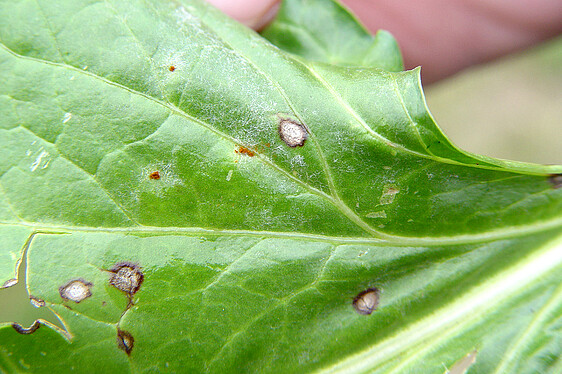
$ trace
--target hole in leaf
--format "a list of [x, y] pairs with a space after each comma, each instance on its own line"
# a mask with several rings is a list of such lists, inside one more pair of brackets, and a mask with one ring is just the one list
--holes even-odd
[[352, 304], [356, 311], [360, 314], [365, 315], [369, 315], [377, 309], [379, 303], [380, 293], [379, 288], [370, 288], [366, 290], [359, 293], [354, 299]]
[[138, 291], [144, 279], [144, 276], [140, 269], [140, 267], [136, 264], [128, 262], [121, 262], [116, 264], [109, 270], [112, 274], [109, 281], [110, 285], [130, 295], [132, 295]]
[[52, 328], [68, 340], [72, 337], [66, 328], [62, 318], [46, 305], [45, 301], [35, 296], [29, 294], [29, 288], [27, 283], [28, 277], [28, 251], [33, 239], [36, 234], [31, 234], [28, 238], [22, 251], [22, 255], [16, 266], [16, 278], [6, 281], [0, 289], [0, 323], [9, 323], [17, 331], [22, 334], [30, 334], [36, 330], [42, 324]]
[[78, 279], [72, 280], [67, 283], [59, 288], [59, 292], [62, 299], [72, 301], [79, 303], [85, 299], [91, 296], [91, 288], [93, 284], [84, 280], [80, 278]]
[[308, 133], [304, 125], [295, 121], [287, 119], [282, 119], [279, 124], [278, 131], [281, 138], [288, 146], [293, 148], [299, 146], [299, 147], [303, 146], [308, 136]]
[[129, 356], [134, 346], [134, 339], [132, 335], [128, 332], [120, 329], [117, 329], [117, 342], [118, 348], [119, 348], [124, 351]]

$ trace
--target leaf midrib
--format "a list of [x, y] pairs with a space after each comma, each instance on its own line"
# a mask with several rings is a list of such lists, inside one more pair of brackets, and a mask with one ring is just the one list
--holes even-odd
[[514, 226], [509, 228], [473, 234], [464, 234], [455, 236], [431, 237], [422, 237], [390, 236], [385, 239], [362, 237], [344, 237], [307, 233], [278, 231], [238, 230], [198, 227], [168, 227], [148, 226], [114, 227], [65, 226], [61, 225], [38, 224], [24, 221], [18, 222], [0, 221], [0, 226], [17, 226], [26, 227], [38, 233], [53, 234], [70, 234], [74, 232], [111, 233], [157, 235], [201, 236], [200, 235], [218, 236], [222, 235], [235, 236], [265, 237], [327, 242], [331, 243], [386, 246], [425, 246], [430, 247], [446, 245], [459, 245], [483, 243], [501, 240], [515, 239], [556, 229], [562, 227], [562, 217], [547, 221], [543, 221], [523, 226]]

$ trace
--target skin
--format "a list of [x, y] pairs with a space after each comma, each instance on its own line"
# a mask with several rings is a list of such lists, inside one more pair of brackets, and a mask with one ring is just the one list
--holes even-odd
[[[532, 46], [562, 33], [562, 0], [427, 0], [421, 1], [399, 0], [341, 0], [345, 5], [352, 10], [372, 33], [381, 28], [390, 31], [396, 38], [402, 50], [407, 69], [421, 65], [424, 84], [435, 82], [467, 68]], [[273, 19], [279, 6], [279, 0], [206, 0], [232, 17], [257, 30], [262, 28]]]

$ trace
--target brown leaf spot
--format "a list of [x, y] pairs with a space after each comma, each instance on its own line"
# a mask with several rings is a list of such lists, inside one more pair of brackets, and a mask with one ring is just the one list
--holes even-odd
[[120, 329], [117, 329], [117, 342], [118, 348], [124, 351], [129, 356], [134, 346], [134, 339], [132, 335], [128, 332]]
[[279, 135], [282, 140], [291, 148], [303, 146], [308, 137], [308, 132], [304, 125], [300, 123], [293, 120], [287, 119], [281, 119], [278, 128]]
[[359, 293], [354, 299], [352, 304], [356, 311], [360, 314], [365, 315], [369, 315], [377, 309], [379, 303], [380, 293], [379, 289], [375, 288], [370, 288], [366, 290]]
[[90, 282], [88, 282], [81, 278], [72, 280], [67, 283], [59, 288], [60, 297], [64, 300], [69, 300], [78, 303], [91, 296], [91, 287], [94, 285]]
[[139, 266], [136, 264], [128, 262], [121, 262], [116, 264], [109, 270], [112, 274], [109, 281], [110, 285], [130, 295], [135, 294], [139, 289], [144, 279], [144, 276]]
[[38, 308], [43, 307], [46, 305], [44, 300], [41, 299], [31, 295], [29, 296], [31, 304]]
[[170, 72], [176, 71], [174, 70], [176, 69], [175, 66], [170, 66], [169, 69]]
[[12, 323], [12, 326], [18, 333], [26, 335], [32, 334], [34, 332], [41, 326], [40, 322], [36, 320], [33, 323], [29, 328], [25, 328], [19, 324], [15, 323]]
[[161, 178], [159, 171], [155, 171], [149, 174], [149, 178], [153, 180], [157, 180]]

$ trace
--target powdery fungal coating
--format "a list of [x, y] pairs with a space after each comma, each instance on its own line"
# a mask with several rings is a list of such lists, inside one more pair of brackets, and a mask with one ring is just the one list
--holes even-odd
[[144, 277], [143, 273], [141, 272], [140, 267], [136, 264], [128, 262], [122, 262], [114, 265], [110, 271], [112, 274], [109, 281], [110, 285], [111, 285], [124, 292], [132, 295], [138, 291], [143, 281]]
[[62, 299], [67, 300], [73, 301], [79, 303], [85, 299], [91, 296], [91, 288], [93, 284], [84, 280], [85, 279], [79, 279], [71, 280], [66, 284], [60, 287], [59, 288], [59, 292]]
[[279, 124], [278, 131], [281, 138], [288, 146], [293, 148], [299, 146], [299, 147], [303, 146], [308, 136], [308, 133], [304, 125], [295, 121], [287, 119], [282, 119]]
[[33, 323], [29, 328], [25, 328], [19, 324], [15, 323], [12, 323], [12, 326], [18, 333], [26, 335], [30, 334], [34, 332], [41, 326], [40, 322], [36, 320]]
[[124, 351], [129, 356], [134, 346], [134, 338], [129, 332], [119, 329], [117, 331], [117, 342], [118, 348], [119, 348]]
[[562, 188], [562, 174], [553, 174], [548, 177], [549, 181], [552, 185], [554, 189]]
[[377, 309], [379, 303], [380, 291], [376, 288], [370, 288], [364, 291], [363, 291], [356, 296], [353, 301], [353, 306], [358, 313], [364, 315], [369, 315]]

